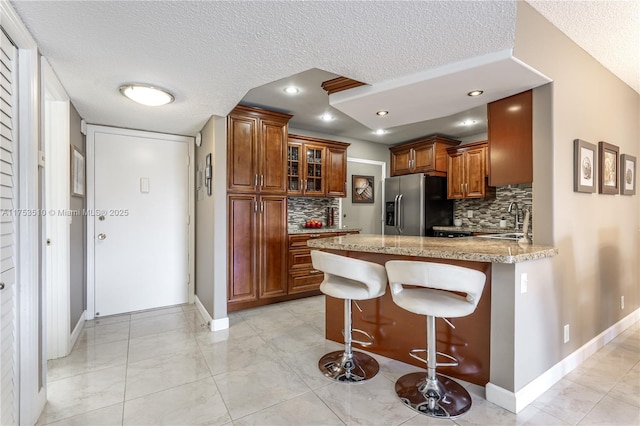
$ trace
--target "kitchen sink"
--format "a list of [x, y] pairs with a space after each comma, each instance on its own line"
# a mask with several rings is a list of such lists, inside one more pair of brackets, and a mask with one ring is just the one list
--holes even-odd
[[477, 236], [480, 238], [488, 238], [493, 239], [510, 240], [516, 241], [518, 240], [524, 236], [524, 233], [520, 232], [513, 232], [509, 233], [489, 234], [487, 234]]

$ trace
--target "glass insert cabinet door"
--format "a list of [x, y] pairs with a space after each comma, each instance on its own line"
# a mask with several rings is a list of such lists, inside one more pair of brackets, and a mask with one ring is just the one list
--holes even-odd
[[324, 146], [290, 143], [289, 142], [287, 156], [287, 182], [289, 194], [315, 196], [324, 196], [324, 184], [323, 180], [324, 168], [325, 150]]
[[300, 175], [301, 170], [301, 146], [297, 145], [288, 145], [288, 155], [287, 159], [288, 165], [288, 191], [293, 192], [302, 191], [302, 186], [301, 181], [302, 179]]
[[322, 195], [323, 193], [323, 165], [324, 147], [305, 146], [306, 160], [306, 170], [305, 193], [309, 195], [315, 194]]

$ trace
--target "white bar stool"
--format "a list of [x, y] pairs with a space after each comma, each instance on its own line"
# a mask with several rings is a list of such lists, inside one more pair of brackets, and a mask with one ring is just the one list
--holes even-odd
[[[336, 381], [353, 383], [367, 380], [375, 376], [379, 370], [379, 365], [374, 358], [362, 352], [352, 350], [352, 343], [356, 343], [366, 347], [373, 344], [374, 338], [367, 332], [352, 328], [352, 311], [351, 306], [352, 300], [364, 300], [373, 299], [384, 295], [387, 281], [386, 271], [383, 266], [373, 263], [320, 251], [314, 249], [311, 253], [313, 268], [324, 272], [324, 279], [320, 286], [320, 290], [327, 295], [344, 300], [344, 333], [345, 346], [344, 351], [335, 351], [324, 355], [319, 361], [318, 366], [322, 373], [327, 377]], [[366, 336], [370, 340], [366, 341], [353, 340], [351, 332], [357, 332]]]
[[[436, 366], [457, 366], [458, 362], [454, 357], [436, 351], [436, 318], [461, 317], [473, 314], [478, 304], [487, 278], [482, 272], [453, 265], [414, 261], [390, 261], [385, 264], [394, 303], [405, 310], [427, 316], [427, 349], [414, 349], [409, 352], [411, 356], [427, 364], [427, 372], [413, 373], [401, 377], [396, 382], [395, 389], [402, 402], [417, 412], [433, 417], [444, 418], [456, 418], [467, 412], [471, 407], [472, 402], [469, 393], [460, 384], [449, 378], [436, 373]], [[446, 358], [450, 362], [438, 363], [436, 359], [437, 354]], [[426, 360], [416, 354], [421, 352], [427, 352]], [[404, 288], [402, 285], [417, 286], [422, 288]], [[462, 296], [453, 292], [467, 294]]]

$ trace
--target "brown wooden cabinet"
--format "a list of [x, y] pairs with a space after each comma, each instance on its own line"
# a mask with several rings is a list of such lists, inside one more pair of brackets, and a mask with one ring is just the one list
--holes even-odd
[[341, 236], [359, 232], [342, 232], [338, 233], [324, 233], [302, 234], [295, 234], [289, 235], [288, 278], [288, 294], [294, 294], [318, 290], [324, 276], [322, 272], [314, 269], [312, 263], [310, 254], [311, 250], [307, 245], [307, 241], [311, 239]]
[[228, 303], [248, 302], [285, 295], [287, 291], [287, 196], [244, 194], [229, 194], [228, 199], [228, 212], [229, 222], [234, 224], [228, 230], [229, 255], [228, 260], [228, 275], [229, 279], [228, 294]]
[[289, 135], [287, 155], [287, 191], [289, 195], [312, 196], [346, 197], [346, 150], [349, 144], [296, 135]]
[[227, 162], [227, 189], [231, 192], [285, 194], [287, 189], [286, 175], [287, 139], [288, 128], [287, 123], [291, 116], [284, 114], [239, 105], [228, 115]]
[[432, 136], [427, 138], [395, 146], [390, 148], [391, 176], [395, 176], [416, 173], [426, 173], [437, 176], [446, 176], [447, 172], [447, 157], [446, 148], [457, 145], [461, 142], [440, 136]]
[[465, 145], [455, 148], [451, 148], [447, 149], [447, 167], [448, 171], [447, 176], [447, 191], [449, 199], [480, 198], [484, 198], [495, 196], [495, 188], [488, 186], [487, 179], [487, 142], [483, 141]]
[[287, 199], [286, 192], [287, 140], [289, 115], [253, 108], [237, 106], [227, 119], [228, 131], [227, 137], [228, 191], [227, 196], [228, 230], [228, 311], [257, 306], [287, 295]]
[[532, 109], [532, 90], [524, 92], [504, 99], [489, 103], [487, 108], [488, 122], [489, 156], [489, 184], [493, 186], [503, 186], [511, 184], [529, 183], [533, 182]]
[[326, 187], [325, 194], [329, 197], [346, 197], [347, 193], [346, 183], [347, 177], [347, 161], [346, 146], [332, 144], [327, 146], [326, 151]]

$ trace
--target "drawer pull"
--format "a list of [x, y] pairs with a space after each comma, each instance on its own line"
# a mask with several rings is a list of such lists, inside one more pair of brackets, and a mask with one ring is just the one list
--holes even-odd
[[309, 271], [311, 272], [309, 273], [314, 274], [319, 274], [324, 272], [317, 270], [313, 269]]
[[309, 234], [309, 237], [312, 238], [316, 238], [320, 237], [320, 234]]

